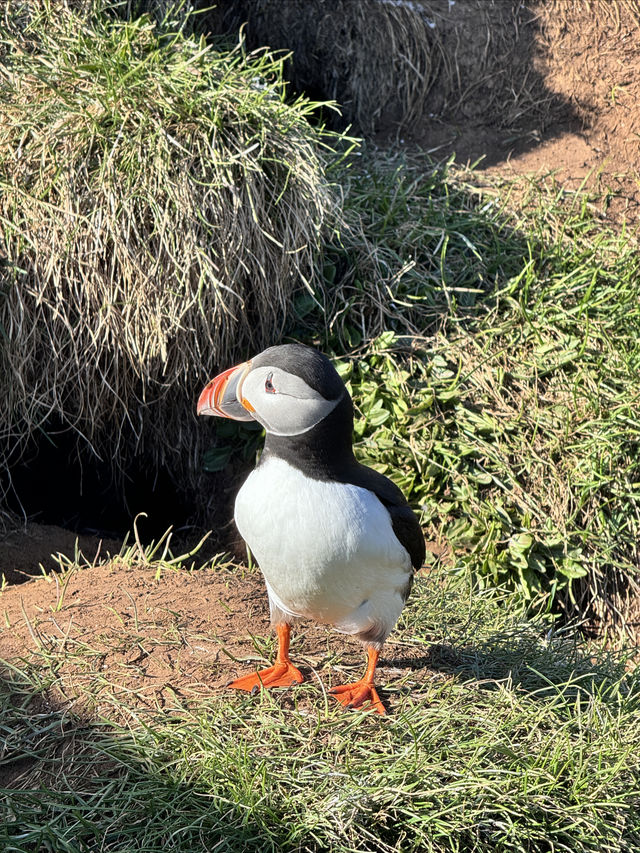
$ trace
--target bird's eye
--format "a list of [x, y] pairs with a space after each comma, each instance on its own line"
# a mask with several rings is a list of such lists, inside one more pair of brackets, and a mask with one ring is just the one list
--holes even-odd
[[272, 381], [273, 373], [269, 373], [265, 381], [265, 391], [268, 393], [276, 393], [276, 390], [274, 386]]

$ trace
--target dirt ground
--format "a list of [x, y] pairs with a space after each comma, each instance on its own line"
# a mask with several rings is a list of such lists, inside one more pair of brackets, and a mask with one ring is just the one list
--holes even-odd
[[[268, 665], [274, 657], [274, 643], [269, 623], [267, 596], [260, 570], [224, 567], [189, 570], [164, 570], [159, 576], [154, 566], [125, 564], [117, 558], [105, 564], [75, 569], [61, 576], [55, 573], [5, 588], [0, 598], [0, 679], [4, 660], [21, 667], [27, 662], [46, 671], [49, 662], [55, 661], [56, 687], [42, 699], [48, 707], [58, 710], [73, 707], [74, 713], [118, 715], [118, 701], [149, 712], [186, 704], [223, 692], [228, 682], [237, 676]], [[313, 702], [331, 685], [358, 679], [364, 669], [365, 657], [360, 644], [322, 626], [300, 621], [293, 627], [292, 658], [315, 689]], [[387, 642], [379, 668], [381, 684], [394, 679], [393, 692], [401, 691], [404, 681], [436, 676], [429, 674], [430, 656], [423, 647], [412, 647], [396, 635]], [[305, 693], [296, 697], [298, 708], [311, 700]], [[280, 701], [292, 702], [291, 694], [280, 690]]]
[[[173, 695], [195, 696], [217, 691], [242, 668], [271, 653], [270, 643], [252, 638], [269, 636], [266, 596], [258, 573], [246, 571], [241, 578], [226, 571], [165, 572], [158, 580], [152, 568], [126, 568], [117, 559], [102, 565], [105, 554], [117, 555], [120, 543], [82, 535], [77, 544], [90, 566], [67, 575], [64, 581], [34, 576], [58, 566], [52, 554], [74, 555], [76, 533], [49, 526], [31, 523], [0, 539], [0, 570], [7, 584], [0, 597], [0, 659], [45, 658], [51, 649], [63, 645], [70, 650], [68, 686], [78, 696], [85, 685], [102, 683], [105, 694], [134, 691], [141, 701], [160, 707]], [[636, 226], [640, 220], [640, 12], [627, 0], [605, 6], [606, 15], [594, 16], [589, 3], [555, 1], [534, 5], [536, 50], [532, 64], [554, 106], [545, 112], [530, 110], [520, 123], [510, 122], [511, 131], [494, 112], [483, 115], [481, 95], [468, 119], [425, 116], [403, 135], [403, 145], [424, 147], [439, 159], [455, 152], [458, 162], [474, 162], [482, 157], [479, 169], [505, 176], [532, 174], [554, 176], [559, 185], [573, 191], [583, 184], [607, 193], [600, 209], [604, 220]], [[345, 666], [359, 667], [363, 658], [358, 646], [318, 628], [305, 626], [297, 641], [303, 663], [311, 672], [329, 651], [346, 653]]]
[[[463, 0], [433, 20], [468, 36], [465, 43], [458, 38], [453, 46], [450, 32], [445, 32], [445, 49], [453, 54], [462, 93], [458, 102], [439, 110], [435, 94], [430, 96], [433, 112], [427, 112], [402, 134], [405, 144], [425, 148], [438, 158], [455, 154], [458, 163], [478, 163], [477, 170], [503, 176], [532, 175], [552, 177], [566, 190], [576, 190], [582, 186], [604, 196], [600, 208], [605, 220], [637, 226], [640, 221], [640, 5], [629, 0], [541, 0], [519, 3], [474, 4], [472, 0]], [[460, 20], [451, 21], [454, 12]]]
[[166, 571], [158, 578], [154, 568], [126, 565], [117, 559], [108, 563], [73, 571], [59, 581], [56, 575], [38, 578], [6, 589], [0, 602], [3, 628], [0, 638], [0, 659], [40, 658], [45, 665], [48, 654], [64, 648], [66, 655], [64, 681], [66, 696], [57, 700], [82, 700], [83, 687], [108, 697], [135, 693], [138, 704], [161, 708], [174, 697], [185, 698], [208, 694], [220, 688], [244, 667], [250, 668], [260, 657], [250, 637], [269, 635], [268, 608], [259, 572], [233, 573], [227, 570], [186, 572]]

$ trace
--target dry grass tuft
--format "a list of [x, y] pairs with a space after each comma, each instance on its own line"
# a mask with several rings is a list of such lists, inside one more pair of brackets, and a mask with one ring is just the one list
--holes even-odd
[[314, 255], [335, 202], [324, 176], [321, 134], [306, 119], [315, 105], [304, 98], [289, 106], [284, 101], [281, 62], [268, 55], [221, 54], [203, 41], [160, 29], [146, 17], [132, 23], [74, 11], [67, 5], [34, 0], [18, 4], [10, 25], [6, 16], [1, 40], [12, 48], [0, 59], [0, 252], [8, 261], [0, 271], [0, 384], [5, 413], [0, 431], [0, 463], [14, 462], [30, 437], [47, 428], [53, 418], [78, 434], [78, 443], [123, 469], [131, 455], [148, 454], [153, 463], [174, 469], [183, 483], [199, 469], [200, 452], [193, 411], [199, 385], [212, 371], [250, 349], [259, 349], [278, 338], [296, 295], [314, 283]]
[[265, 0], [258, 5], [248, 0], [237, 2], [222, 0], [218, 7], [216, 26], [223, 30], [234, 29], [247, 22], [247, 39], [252, 46], [267, 45], [273, 48], [293, 51], [288, 74], [296, 90], [322, 92], [328, 98], [339, 101], [345, 119], [366, 132], [372, 132], [382, 116], [390, 111], [398, 118], [408, 121], [422, 112], [425, 100], [442, 64], [441, 44], [426, 15], [415, 10], [416, 4], [383, 2], [368, 0], [355, 3], [350, 0], [291, 0], [285, 4], [277, 0]]
[[253, 47], [264, 45], [293, 52], [288, 74], [296, 89], [315, 92], [339, 102], [346, 119], [367, 135], [394, 123], [410, 131], [413, 122], [432, 116], [434, 125], [441, 119], [466, 122], [493, 116], [497, 126], [517, 130], [524, 124], [544, 125], [558, 105], [535, 68], [536, 16], [520, 2], [488, 3], [484, 0], [467, 0], [452, 5], [448, 0], [311, 0], [263, 0], [259, 4], [246, 0], [221, 0], [212, 21], [215, 28], [228, 31], [246, 22], [247, 39]]

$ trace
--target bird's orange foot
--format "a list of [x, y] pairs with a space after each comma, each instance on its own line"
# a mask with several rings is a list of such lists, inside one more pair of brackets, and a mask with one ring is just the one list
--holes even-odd
[[[369, 710], [373, 710], [382, 715], [386, 715], [386, 711], [372, 682], [361, 680], [357, 682], [338, 686], [331, 688], [329, 692], [346, 708], [351, 708]], [[371, 703], [368, 708], [362, 708], [367, 702]]]
[[302, 683], [304, 679], [302, 673], [288, 660], [287, 662], [277, 662], [272, 666], [260, 671], [243, 676], [229, 683], [226, 687], [252, 692], [259, 690], [261, 686], [265, 688], [285, 687], [295, 683]]

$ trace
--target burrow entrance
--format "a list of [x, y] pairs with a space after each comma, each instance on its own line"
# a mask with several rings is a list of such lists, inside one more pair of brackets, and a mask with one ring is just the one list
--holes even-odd
[[136, 517], [145, 512], [146, 517], [138, 519], [136, 524], [142, 543], [158, 539], [170, 526], [178, 534], [187, 535], [196, 513], [194, 501], [178, 489], [168, 470], [150, 463], [142, 457], [133, 458], [122, 475], [115, 477], [110, 459], [102, 459], [87, 451], [78, 453], [77, 438], [72, 432], [49, 424], [46, 432], [31, 440], [19, 461], [0, 474], [0, 487], [6, 495], [4, 504], [8, 510], [27, 522], [58, 527], [75, 534], [122, 541], [132, 530]]

